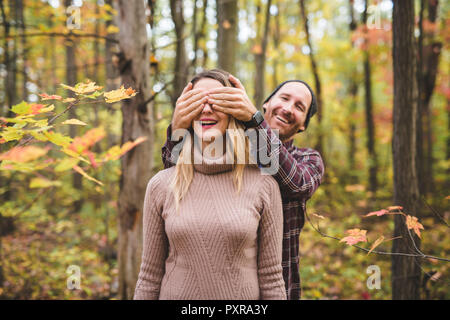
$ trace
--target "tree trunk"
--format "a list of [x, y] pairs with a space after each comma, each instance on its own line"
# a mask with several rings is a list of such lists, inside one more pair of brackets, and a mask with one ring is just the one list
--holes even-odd
[[[255, 84], [254, 103], [258, 108], [262, 107], [262, 103], [264, 98], [265, 70], [266, 51], [267, 47], [269, 29], [270, 19], [270, 12], [271, 0], [268, 0], [266, 6], [265, 17], [264, 28], [260, 45], [260, 49], [254, 51], [255, 67], [255, 79], [254, 77]], [[259, 2], [259, 8], [261, 8], [261, 4]], [[258, 24], [256, 27], [259, 28]]]
[[417, 125], [417, 166], [419, 182], [419, 188], [422, 195], [434, 192], [433, 173], [432, 136], [431, 114], [430, 103], [436, 81], [439, 60], [442, 44], [435, 39], [435, 30], [431, 28], [424, 29], [423, 25], [425, 10], [425, 4], [428, 14], [428, 24], [432, 25], [436, 23], [437, 15], [438, 0], [421, 0], [419, 27], [420, 33], [418, 41], [418, 65], [417, 76], [419, 99]]
[[143, 1], [132, 1], [118, 0], [118, 19], [120, 52], [119, 68], [123, 83], [126, 87], [131, 87], [139, 92], [134, 98], [122, 101], [122, 143], [132, 141], [141, 136], [147, 136], [148, 140], [126, 154], [121, 159], [122, 170], [120, 182], [120, 191], [118, 204], [119, 208], [119, 247], [118, 254], [119, 276], [119, 299], [132, 299], [139, 272], [142, 252], [142, 215], [143, 203], [147, 184], [152, 175], [153, 163], [153, 112], [152, 105], [147, 102], [151, 96], [149, 54], [146, 26], [145, 6]]
[[368, 30], [367, 29], [367, 12], [369, 4], [369, 0], [365, 0], [365, 8], [363, 14], [363, 19], [365, 34], [365, 46], [363, 54], [364, 56], [364, 72], [365, 104], [365, 109], [367, 132], [367, 146], [369, 158], [369, 189], [372, 193], [372, 198], [375, 198], [378, 185], [377, 179], [378, 163], [375, 147], [375, 127], [372, 113], [373, 113], [372, 85], [371, 80], [371, 70], [369, 50], [369, 43], [367, 37]]
[[[274, 51], [278, 53], [279, 52], [280, 36], [280, 6], [281, 5], [277, 4], [277, 13], [274, 18], [274, 24], [275, 22], [273, 38], [274, 50]], [[272, 63], [273, 69], [272, 84], [272, 88], [276, 88], [279, 83], [278, 76], [278, 71], [279, 55], [277, 54], [278, 55], [273, 58], [273, 65]]]
[[[68, 35], [65, 39], [66, 65], [66, 84], [70, 86], [74, 86], [77, 82], [77, 73], [78, 69], [76, 63], [76, 43], [71, 36], [72, 31]], [[81, 191], [82, 187], [82, 175], [76, 172], [72, 172], [72, 184], [74, 189]], [[73, 209], [75, 213], [80, 211], [83, 203], [83, 199], [79, 199], [74, 201], [74, 207]], [[69, 133], [70, 137], [74, 138], [78, 133], [78, 126], [69, 126]], [[76, 108], [71, 108], [68, 113], [69, 114], [68, 119], [77, 118]], [[69, 8], [72, 4], [72, 0], [64, 0], [65, 8]], [[75, 97], [74, 93], [70, 91], [67, 96]]]
[[15, 51], [16, 41], [10, 39], [11, 18], [10, 16], [13, 5], [11, 0], [8, 4], [9, 10], [9, 17], [6, 14], [5, 4], [3, 0], [0, 0], [0, 5], [2, 16], [4, 32], [4, 62], [6, 72], [4, 88], [5, 88], [5, 101], [4, 105], [8, 108], [1, 113], [9, 117], [14, 117], [14, 113], [11, 111], [11, 107], [17, 103], [16, 73], [16, 58]]
[[[394, 204], [402, 206], [405, 213], [414, 216], [418, 216], [418, 205], [419, 195], [415, 162], [416, 142], [416, 135], [415, 128], [417, 112], [415, 69], [414, 14], [414, 0], [406, 0], [401, 2], [394, 2], [393, 17], [393, 60], [394, 82], [394, 120], [393, 145], [394, 185]], [[421, 275], [420, 260], [413, 257], [400, 256], [392, 255], [392, 299], [419, 299]], [[405, 218], [401, 215], [395, 215], [394, 222], [394, 237], [402, 237], [393, 241], [392, 252], [414, 252], [414, 245], [411, 241], [415, 241], [415, 246], [420, 247], [420, 240], [413, 234], [411, 238], [405, 223]]]
[[26, 102], [28, 97], [27, 80], [27, 52], [28, 50], [26, 42], [25, 29], [24, 6], [24, 0], [15, 0], [16, 8], [16, 29], [17, 34], [20, 34], [21, 46], [22, 70], [21, 69], [22, 79], [22, 95], [21, 99]]
[[188, 68], [186, 51], [184, 37], [184, 29], [185, 23], [183, 15], [183, 0], [170, 0], [170, 4], [172, 17], [175, 27], [176, 39], [176, 50], [174, 76], [174, 86], [173, 91], [171, 96], [173, 109], [175, 108], [176, 102], [178, 98], [181, 94], [184, 87], [186, 86], [188, 77]]
[[[105, 40], [105, 65], [106, 90], [109, 91], [117, 89], [120, 83], [120, 76], [118, 68], [118, 64], [116, 63], [114, 58], [115, 54], [119, 52], [119, 49], [117, 44], [111, 41]], [[107, 37], [111, 39], [117, 39], [117, 33], [108, 33]], [[115, 19], [106, 21], [106, 28], [107, 30], [109, 26], [114, 24]], [[105, 2], [113, 8], [113, 0], [108, 0]]]
[[238, 46], [237, 43], [238, 17], [238, 7], [237, 0], [216, 0], [217, 20], [218, 26], [217, 43], [218, 67], [233, 74], [236, 72], [236, 54]]
[[[348, 92], [350, 99], [350, 106], [348, 119], [349, 123], [349, 148], [348, 153], [349, 173], [349, 184], [357, 184], [356, 165], [355, 157], [356, 155], [356, 122], [354, 119], [354, 115], [356, 114], [357, 104], [358, 82], [356, 78], [357, 76], [357, 69], [356, 65], [351, 64], [351, 67]], [[349, 0], [349, 4], [350, 14], [351, 19], [349, 24], [350, 38], [351, 46], [353, 51], [355, 46], [354, 42], [352, 38], [352, 33], [356, 30], [357, 26], [357, 22], [355, 21], [353, 4], [354, 6], [354, 0]]]
[[203, 43], [200, 47], [202, 48], [203, 55], [202, 64], [202, 69], [206, 69], [207, 64], [208, 60], [208, 50], [206, 46], [206, 34], [207, 18], [207, 14], [208, 0], [203, 0], [203, 13], [201, 26], [200, 30], [200, 34], [199, 41], [203, 41]]
[[[311, 67], [313, 73], [315, 86], [315, 91], [317, 106], [318, 128], [319, 126], [318, 135], [318, 140], [315, 149], [321, 154], [323, 159], [325, 159], [325, 157], [323, 145], [323, 141], [322, 116], [323, 113], [322, 108], [323, 107], [322, 102], [321, 81], [319, 76], [317, 64], [315, 58], [313, 51], [312, 44], [310, 37], [309, 26], [308, 20], [305, 3], [305, 0], [300, 0], [300, 9], [306, 36], [307, 44], [309, 48], [309, 55]], [[326, 171], [324, 175], [327, 175]], [[326, 177], [323, 179], [326, 181]]]
[[[96, 37], [94, 40], [94, 64], [92, 74], [92, 78], [96, 83], [100, 82], [99, 76], [100, 54], [100, 47], [99, 38]], [[99, 115], [98, 113], [99, 107], [103, 108], [105, 104], [93, 104], [94, 114], [94, 126], [97, 127], [100, 125]], [[100, 35], [100, 22], [98, 18], [95, 23], [95, 35]], [[93, 146], [96, 153], [100, 153], [102, 151], [99, 142]], [[98, 16], [99, 14], [99, 4], [95, 2], [95, 15]], [[107, 42], [107, 40], [104, 41]]]

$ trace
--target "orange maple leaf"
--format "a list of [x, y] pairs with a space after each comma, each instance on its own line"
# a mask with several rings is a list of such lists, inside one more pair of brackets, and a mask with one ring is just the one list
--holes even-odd
[[0, 155], [0, 160], [9, 160], [14, 162], [18, 162], [22, 163], [32, 161], [44, 155], [49, 151], [49, 147], [44, 148], [40, 148], [35, 146], [28, 146], [20, 147], [22, 146], [17, 146], [4, 153]]
[[381, 216], [388, 213], [390, 211], [383, 209], [382, 209], [378, 211], [371, 212], [365, 215], [365, 217], [374, 216], [374, 215], [379, 216]]
[[409, 229], [413, 229], [416, 234], [417, 234], [420, 239], [421, 237], [420, 229], [424, 230], [424, 228], [422, 224], [418, 222], [418, 221], [417, 217], [407, 215], [406, 220], [406, 224], [408, 228]]
[[68, 148], [80, 154], [85, 152], [93, 145], [102, 139], [106, 136], [104, 129], [100, 127], [101, 128], [95, 128], [88, 131], [82, 136], [80, 137], [75, 137], [73, 141]]
[[353, 229], [351, 229], [346, 231], [347, 234], [349, 234], [349, 236], [345, 237], [340, 240], [340, 242], [345, 242], [349, 245], [353, 245], [359, 242], [367, 242], [367, 240], [366, 236], [367, 230], [361, 230], [357, 228]]
[[33, 114], [38, 114], [40, 110], [45, 106], [41, 104], [32, 104], [30, 109], [30, 113]]
[[49, 95], [45, 93], [42, 94], [40, 94], [38, 95], [42, 97], [41, 101], [42, 100], [61, 100], [62, 98], [61, 96], [57, 95]]
[[392, 211], [396, 211], [400, 210], [399, 211], [403, 210], [403, 207], [401, 206], [390, 206], [387, 208], [390, 212]]

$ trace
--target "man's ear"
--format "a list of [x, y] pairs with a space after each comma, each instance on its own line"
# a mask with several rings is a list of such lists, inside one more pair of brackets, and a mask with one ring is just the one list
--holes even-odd
[[263, 108], [263, 113], [267, 112], [266, 111], [266, 109], [267, 103], [265, 103], [264, 105], [263, 103], [262, 110]]

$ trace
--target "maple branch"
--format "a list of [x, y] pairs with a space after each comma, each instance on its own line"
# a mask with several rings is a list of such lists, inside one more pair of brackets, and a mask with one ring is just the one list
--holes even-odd
[[[355, 245], [350, 245], [366, 252], [369, 252], [381, 255], [393, 255], [402, 256], [417, 257], [426, 259], [426, 258], [439, 260], [442, 261], [450, 262], [450, 259], [442, 258], [424, 254], [419, 250], [416, 248], [419, 254], [407, 253], [403, 253], [399, 252], [397, 253], [381, 251], [373, 250], [371, 251], [358, 245], [354, 244]], [[331, 236], [321, 231], [319, 227], [314, 225], [309, 218], [309, 216], [305, 211], [305, 215], [308, 221], [316, 232], [317, 232], [323, 237], [325, 237], [340, 241], [341, 241], [341, 238]], [[410, 232], [409, 230], [408, 228], [408, 232]]]

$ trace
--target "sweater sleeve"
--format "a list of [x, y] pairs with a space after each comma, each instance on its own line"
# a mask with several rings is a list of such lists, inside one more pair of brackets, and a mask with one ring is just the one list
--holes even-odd
[[[271, 159], [269, 163], [278, 163], [277, 170], [273, 176], [278, 182], [283, 196], [290, 198], [301, 198], [310, 199], [321, 183], [324, 173], [324, 164], [321, 156], [319, 152], [310, 148], [304, 148], [304, 151], [289, 152], [277, 136], [270, 128], [264, 120], [256, 129], [259, 135], [258, 139], [249, 138], [258, 155], [258, 164], [264, 167], [259, 161], [261, 155], [266, 155]], [[259, 145], [257, 144], [259, 138]]]
[[165, 272], [165, 261], [167, 257], [169, 247], [167, 237], [165, 233], [164, 221], [161, 215], [163, 207], [164, 195], [164, 190], [161, 185], [160, 180], [160, 174], [156, 174], [148, 183], [145, 196], [143, 210], [143, 245], [142, 260], [139, 274], [134, 296], [134, 300], [157, 300], [159, 297], [161, 282]]
[[261, 299], [266, 300], [286, 300], [286, 295], [285, 286], [282, 273], [282, 248], [283, 226], [283, 220], [282, 203], [279, 186], [275, 180], [268, 175], [263, 185], [262, 196], [263, 206], [258, 233], [258, 275]]

